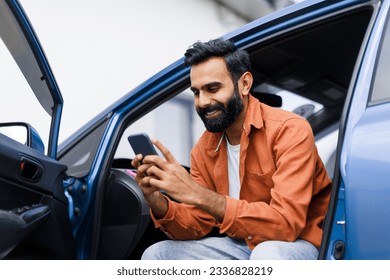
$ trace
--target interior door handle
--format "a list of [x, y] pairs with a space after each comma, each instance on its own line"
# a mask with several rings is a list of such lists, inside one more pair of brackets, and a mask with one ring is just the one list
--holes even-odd
[[23, 179], [25, 179], [36, 182], [40, 180], [41, 179], [44, 172], [44, 169], [41, 163], [32, 159], [23, 156], [20, 161], [19, 167], [20, 175]]

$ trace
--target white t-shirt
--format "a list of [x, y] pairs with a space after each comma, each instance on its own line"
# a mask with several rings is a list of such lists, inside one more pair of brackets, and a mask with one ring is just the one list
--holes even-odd
[[228, 165], [229, 187], [229, 196], [238, 199], [240, 198], [240, 187], [239, 168], [240, 146], [240, 144], [236, 145], [231, 145], [226, 137], [227, 147]]

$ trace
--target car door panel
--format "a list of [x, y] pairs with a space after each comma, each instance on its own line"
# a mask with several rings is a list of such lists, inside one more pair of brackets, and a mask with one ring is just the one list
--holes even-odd
[[46, 194], [51, 195], [65, 203], [66, 199], [63, 188], [58, 188], [58, 182], [61, 182], [62, 187], [63, 172], [66, 170], [66, 166], [59, 163], [40, 153], [5, 136], [0, 135], [0, 162], [1, 166], [0, 175], [2, 179], [8, 179], [16, 184], [20, 184], [33, 190]]
[[[389, 47], [390, 45], [389, 2], [385, 2], [377, 22], [375, 31], [372, 36], [373, 43], [368, 52], [365, 68], [371, 71], [362, 80], [363, 96], [361, 104], [365, 105], [356, 119], [356, 124], [351, 127], [351, 135], [348, 142], [348, 146], [344, 146], [345, 154], [344, 174], [345, 188], [346, 237], [348, 241], [346, 248], [346, 257], [356, 259], [390, 259], [390, 246], [388, 240], [390, 233], [390, 227], [387, 222], [390, 217], [390, 207], [388, 203], [390, 196], [390, 174], [388, 168], [390, 161], [390, 103], [389, 82], [388, 78], [390, 57]], [[351, 114], [355, 112], [355, 107], [351, 109]], [[366, 79], [370, 79], [368, 83]]]
[[66, 167], [54, 160], [26, 146], [19, 143], [4, 135], [0, 134], [0, 223], [1, 227], [0, 234], [0, 258], [9, 258], [18, 259], [43, 258], [47, 259], [56, 258], [74, 258], [73, 239], [69, 222], [67, 202], [63, 189], [63, 178]]
[[389, 218], [390, 208], [388, 204], [390, 193], [389, 174], [388, 170], [390, 153], [388, 148], [390, 144], [390, 99], [388, 74], [389, 70], [389, 46], [390, 42], [389, 21], [389, 2], [385, 1], [380, 7], [369, 34], [366, 47], [363, 44], [362, 59], [356, 70], [356, 79], [347, 108], [346, 117], [342, 125], [342, 135], [340, 145], [339, 169], [341, 178], [335, 182], [338, 188], [336, 212], [332, 222], [333, 226], [329, 245], [327, 249], [327, 259], [388, 259], [390, 255], [390, 247], [388, 243], [390, 228], [387, 222]]
[[350, 256], [356, 259], [389, 259], [390, 255], [390, 246], [389, 242], [384, 242], [390, 235], [390, 226], [388, 222], [390, 219], [390, 206], [388, 202], [390, 199], [390, 174], [388, 167], [390, 164], [390, 121], [389, 116], [390, 108], [390, 104], [384, 104], [379, 106], [369, 107], [366, 111], [353, 132], [349, 155], [346, 166], [346, 184], [345, 188], [346, 204], [346, 215], [347, 219], [346, 230], [346, 234], [348, 242], [346, 249], [347, 257]]

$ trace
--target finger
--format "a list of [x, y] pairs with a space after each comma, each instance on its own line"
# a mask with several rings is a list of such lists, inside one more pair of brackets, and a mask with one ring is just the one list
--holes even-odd
[[148, 176], [149, 177], [145, 177], [141, 180], [139, 186], [140, 184], [141, 189], [144, 194], [150, 194], [154, 192], [159, 191], [159, 189], [151, 183], [151, 182], [153, 178]]
[[145, 163], [143, 164], [141, 164], [138, 168], [137, 170], [140, 175], [140, 176], [144, 177], [148, 175], [148, 169], [153, 165]]
[[156, 139], [153, 139], [152, 142], [161, 152], [166, 160], [169, 162], [174, 163], [176, 162], [176, 160], [171, 153], [161, 142]]
[[[150, 166], [154, 166], [160, 169], [161, 170], [167, 171], [169, 169], [169, 165], [170, 165], [174, 164], [167, 161], [167, 160], [159, 156], [153, 155], [148, 155], [143, 159], [144, 164], [148, 164]], [[177, 162], [173, 162], [176, 164], [177, 164]], [[174, 158], [173, 160], [175, 160]]]
[[142, 161], [143, 164], [147, 164], [151, 165], [154, 164], [158, 164], [156, 163], [160, 160], [158, 159], [163, 159], [160, 156], [156, 155], [147, 155], [147, 157], [146, 155]]
[[164, 175], [164, 171], [159, 168], [159, 167], [155, 165], [151, 165], [153, 166], [149, 166], [151, 167], [146, 170], [147, 176], [152, 177], [158, 179], [162, 179]]
[[141, 164], [141, 163], [143, 156], [141, 154], [137, 154], [133, 159], [131, 163], [134, 168], [138, 169], [138, 168]]
[[147, 178], [147, 169], [151, 166], [145, 165], [147, 164], [143, 164], [138, 167], [137, 172], [135, 178], [134, 178], [138, 185], [141, 186], [142, 182], [142, 181], [146, 176]]

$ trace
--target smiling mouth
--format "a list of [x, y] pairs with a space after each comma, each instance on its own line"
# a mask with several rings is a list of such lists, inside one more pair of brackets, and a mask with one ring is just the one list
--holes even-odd
[[208, 118], [213, 118], [219, 116], [221, 114], [221, 110], [217, 109], [218, 110], [214, 110], [206, 113], [205, 116]]

